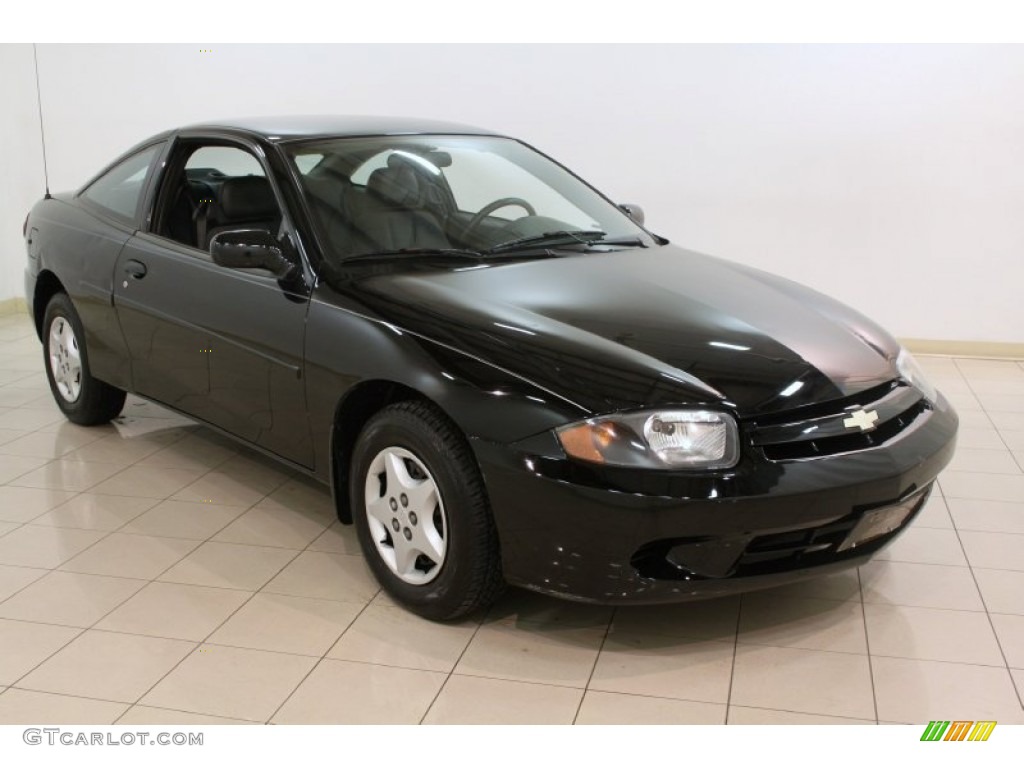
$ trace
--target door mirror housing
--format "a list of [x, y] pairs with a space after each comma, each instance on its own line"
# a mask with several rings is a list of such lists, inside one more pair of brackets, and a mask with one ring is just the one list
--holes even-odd
[[618, 206], [637, 224], [643, 227], [645, 219], [645, 215], [643, 210], [640, 205], [629, 203], [622, 203]]
[[267, 269], [280, 279], [287, 279], [295, 269], [295, 264], [285, 256], [280, 243], [268, 231], [256, 229], [240, 229], [217, 233], [211, 240], [210, 251], [213, 261], [220, 266], [237, 269]]

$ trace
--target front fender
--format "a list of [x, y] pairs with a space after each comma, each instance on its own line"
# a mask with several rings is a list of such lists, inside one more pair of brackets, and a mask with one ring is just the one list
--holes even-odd
[[325, 478], [330, 466], [330, 436], [338, 405], [352, 388], [365, 381], [388, 381], [416, 391], [439, 406], [468, 437], [507, 444], [586, 416], [586, 409], [540, 387], [522, 377], [471, 356], [465, 352], [416, 335], [353, 310], [314, 298], [309, 312], [305, 346], [306, 388], [311, 431], [315, 445], [317, 474]]

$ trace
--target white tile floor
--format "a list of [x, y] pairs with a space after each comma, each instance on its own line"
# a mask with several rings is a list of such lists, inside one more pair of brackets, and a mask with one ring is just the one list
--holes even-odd
[[26, 317], [0, 317], [0, 723], [489, 723], [921, 723], [940, 716], [1024, 722], [1024, 363], [923, 357], [922, 364], [961, 411], [963, 425], [956, 459], [914, 527], [878, 559], [858, 571], [742, 597], [656, 608], [610, 608], [576, 605], [514, 591], [485, 615], [452, 626], [427, 623], [396, 607], [382, 595], [365, 566], [351, 530], [335, 523], [327, 491], [216, 435], [133, 397], [117, 424], [88, 430], [67, 423], [53, 404], [42, 371], [41, 350]]

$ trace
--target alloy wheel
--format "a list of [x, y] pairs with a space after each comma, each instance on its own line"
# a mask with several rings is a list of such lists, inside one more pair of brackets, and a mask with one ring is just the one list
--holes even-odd
[[69, 319], [63, 316], [57, 316], [52, 320], [49, 332], [49, 344], [48, 349], [51, 374], [59, 394], [65, 402], [72, 403], [78, 400], [82, 389], [82, 362], [79, 344]]

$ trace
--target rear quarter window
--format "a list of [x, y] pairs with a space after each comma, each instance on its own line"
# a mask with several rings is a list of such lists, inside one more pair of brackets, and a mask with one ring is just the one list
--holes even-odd
[[154, 161], [162, 145], [158, 144], [146, 148], [132, 155], [116, 165], [95, 180], [80, 193], [80, 197], [97, 207], [119, 219], [129, 223], [136, 220], [145, 184]]

